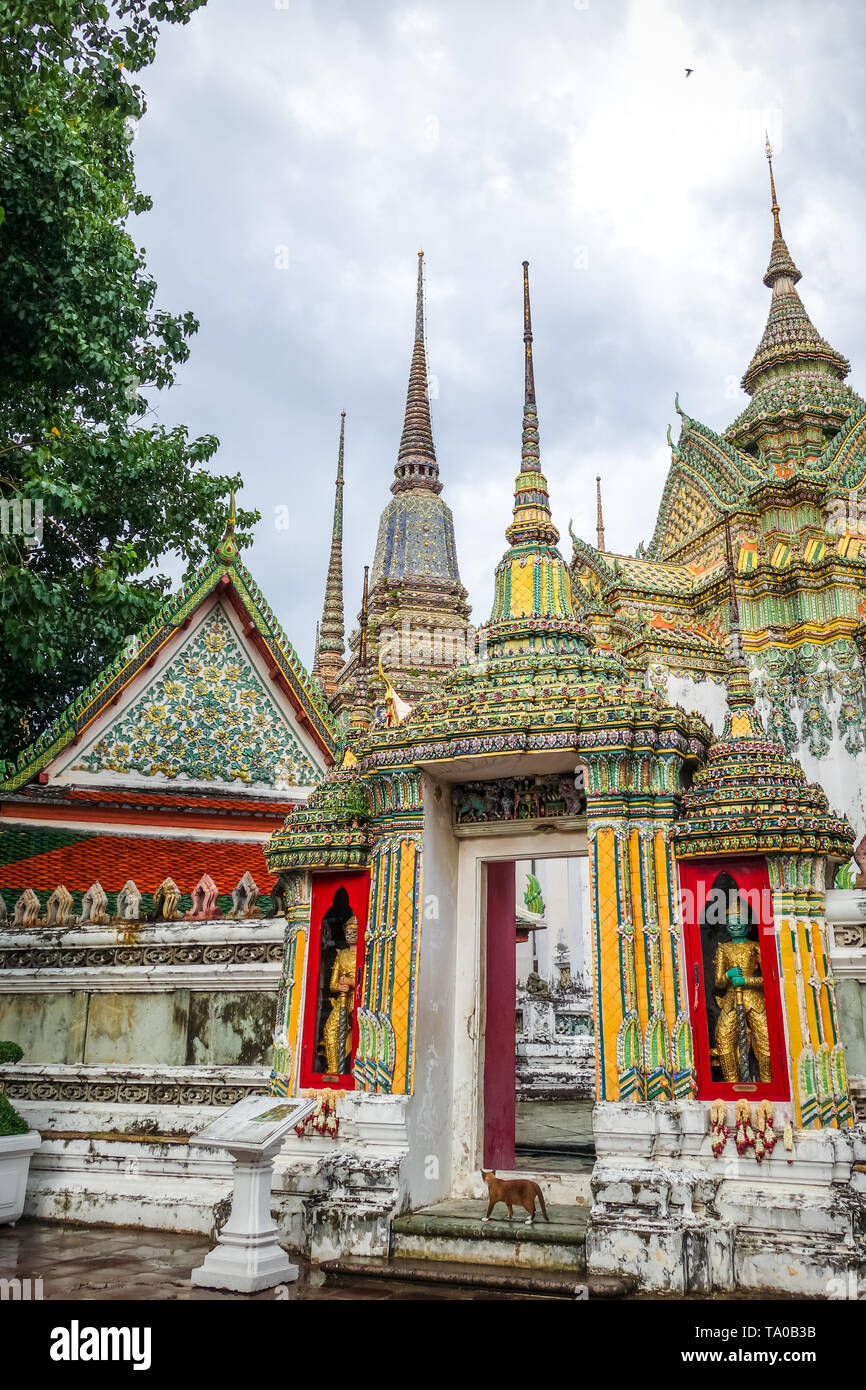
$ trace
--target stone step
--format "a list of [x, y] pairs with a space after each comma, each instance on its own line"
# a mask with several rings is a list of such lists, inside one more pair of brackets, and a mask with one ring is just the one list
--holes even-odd
[[[441, 1202], [415, 1212], [395, 1218], [392, 1224], [392, 1254], [393, 1258], [506, 1266], [517, 1269], [559, 1270], [581, 1275], [585, 1268], [585, 1243], [587, 1211], [584, 1207], [548, 1205], [549, 1223], [538, 1213], [534, 1224], [526, 1224], [524, 1216], [515, 1209], [514, 1220], [491, 1218], [490, 1222], [482, 1222], [488, 1204], [482, 1200], [453, 1200]], [[496, 1211], [505, 1213], [501, 1205]]]
[[615, 1276], [592, 1276], [576, 1279], [573, 1271], [552, 1269], [532, 1271], [512, 1266], [494, 1266], [435, 1258], [419, 1259], [403, 1255], [396, 1258], [371, 1258], [349, 1257], [324, 1263], [319, 1267], [328, 1277], [339, 1281], [340, 1277], [360, 1277], [414, 1283], [420, 1287], [429, 1286], [478, 1289], [518, 1297], [537, 1297], [568, 1300], [615, 1299], [626, 1297], [635, 1287], [634, 1279]]

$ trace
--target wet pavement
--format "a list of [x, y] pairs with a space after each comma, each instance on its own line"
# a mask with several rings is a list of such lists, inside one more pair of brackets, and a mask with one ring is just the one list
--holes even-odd
[[524, 1298], [528, 1295], [481, 1288], [427, 1285], [411, 1280], [382, 1277], [354, 1277], [350, 1274], [328, 1275], [293, 1255], [300, 1268], [299, 1281], [252, 1295], [231, 1294], [194, 1287], [189, 1282], [191, 1270], [202, 1263], [212, 1243], [208, 1238], [194, 1234], [28, 1221], [21, 1221], [14, 1227], [0, 1226], [0, 1280], [21, 1279], [42, 1280], [41, 1286], [31, 1284], [31, 1295], [57, 1301], [215, 1300], [220, 1301], [390, 1300], [417, 1301], [444, 1300], [492, 1300]]

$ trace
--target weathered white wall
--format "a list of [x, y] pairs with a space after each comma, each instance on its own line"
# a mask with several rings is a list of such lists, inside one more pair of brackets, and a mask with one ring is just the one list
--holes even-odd
[[724, 683], [705, 679], [699, 680], [667, 673], [667, 697], [671, 703], [681, 705], [687, 712], [696, 711], [703, 716], [717, 734], [721, 734], [727, 710], [726, 687]]
[[[545, 928], [534, 933], [539, 975], [553, 986], [558, 986], [557, 947], [561, 941], [566, 946], [573, 981], [589, 983], [591, 964], [591, 944], [589, 934], [589, 890], [588, 861], [585, 857], [520, 860], [514, 866], [517, 910], [523, 909], [527, 873], [534, 873], [540, 883], [545, 906]], [[517, 943], [517, 983], [522, 986], [533, 967], [533, 942], [531, 934], [529, 941]]]
[[[866, 752], [849, 753], [837, 731], [837, 717], [841, 703], [841, 696], [835, 695], [822, 703], [833, 727], [829, 751], [819, 759], [809, 751], [807, 739], [801, 737], [797, 757], [809, 781], [818, 782], [826, 793], [832, 810], [848, 818], [859, 840], [866, 831]], [[795, 707], [790, 711], [795, 724], [802, 735], [803, 717], [800, 710]], [[767, 701], [758, 701], [758, 708], [763, 717], [767, 712]]]
[[422, 907], [417, 992], [414, 1092], [406, 1112], [410, 1151], [404, 1161], [403, 1176], [413, 1208], [448, 1195], [451, 1183], [451, 1154], [454, 1010], [456, 964], [458, 845], [452, 831], [450, 790], [423, 774], [424, 832], [422, 871]]

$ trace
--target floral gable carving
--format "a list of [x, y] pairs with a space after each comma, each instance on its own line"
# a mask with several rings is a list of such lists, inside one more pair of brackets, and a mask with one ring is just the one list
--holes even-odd
[[217, 608], [164, 671], [74, 766], [74, 771], [133, 773], [148, 777], [187, 778], [195, 781], [261, 783], [276, 787], [315, 784], [321, 775], [262, 682], [221, 609]]

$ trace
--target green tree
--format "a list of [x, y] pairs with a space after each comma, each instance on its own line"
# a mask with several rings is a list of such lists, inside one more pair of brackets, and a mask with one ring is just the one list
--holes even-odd
[[[145, 112], [144, 95], [132, 77], [153, 60], [160, 22], [185, 24], [206, 0], [0, 0], [0, 529], [0, 749], [0, 756], [10, 757], [39, 733], [156, 611], [170, 584], [158, 568], [161, 556], [178, 555], [188, 569], [199, 565], [221, 537], [229, 489], [240, 486], [239, 476], [214, 476], [203, 469], [219, 443], [212, 435], [191, 440], [185, 427], [166, 428], [148, 419], [148, 393], [169, 388], [198, 323], [190, 313], [175, 316], [155, 306], [156, 286], [129, 228], [152, 204], [136, 187], [132, 147], [135, 124]], [[237, 512], [238, 540], [247, 545], [257, 512]]]

